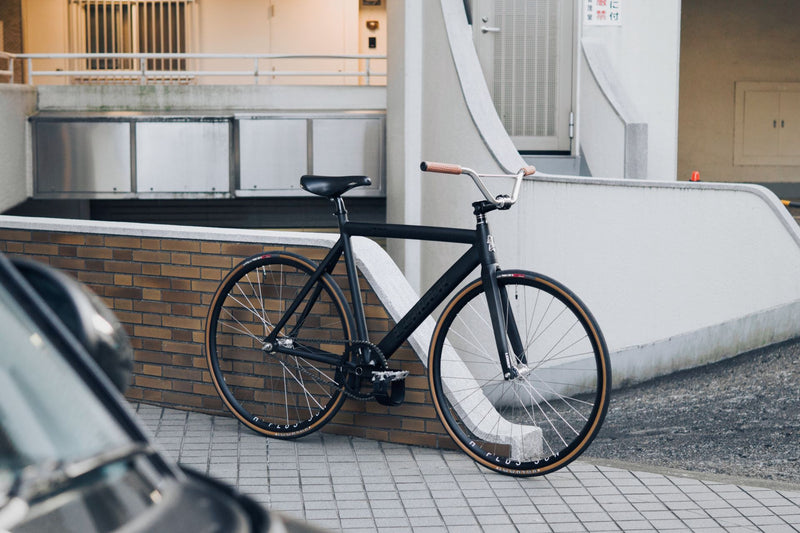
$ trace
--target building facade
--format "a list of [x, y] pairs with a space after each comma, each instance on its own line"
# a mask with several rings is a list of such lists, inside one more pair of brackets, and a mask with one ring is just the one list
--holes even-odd
[[[299, 191], [296, 178], [303, 173], [367, 173], [377, 184], [358, 201], [370, 219], [412, 223], [439, 223], [459, 217], [429, 199], [442, 195], [441, 186], [423, 179], [416, 168], [420, 158], [453, 160], [477, 168], [512, 170], [527, 160], [545, 173], [653, 180], [684, 180], [697, 170], [702, 180], [762, 183], [793, 197], [798, 163], [795, 123], [798, 60], [792, 53], [800, 32], [791, 25], [791, 1], [757, 4], [745, 1], [513, 0], [453, 0], [392, 2], [377, 0], [1, 0], [3, 48], [23, 56], [14, 61], [14, 82], [33, 84], [38, 104], [29, 114], [25, 174], [5, 174], [4, 180], [25, 180], [26, 198], [10, 200], [2, 207], [20, 213], [51, 213], [138, 221], [180, 221], [205, 225], [278, 226], [299, 206], [309, 213], [308, 221], [292, 221], [290, 227], [331, 225], [325, 206]], [[422, 244], [388, 244], [397, 260], [419, 256]], [[454, 203], [473, 194], [467, 185], [446, 193]]]

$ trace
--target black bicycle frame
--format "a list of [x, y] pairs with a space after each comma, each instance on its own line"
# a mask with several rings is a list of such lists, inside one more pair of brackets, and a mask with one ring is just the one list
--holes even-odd
[[[310, 291], [317, 283], [324, 273], [332, 273], [343, 254], [352, 302], [352, 308], [358, 340], [369, 340], [366, 319], [350, 237], [356, 236], [405, 239], [467, 244], [472, 245], [431, 287], [386, 335], [377, 346], [387, 360], [414, 331], [476, 267], [481, 266], [481, 277], [485, 288], [498, 351], [503, 372], [507, 379], [516, 376], [516, 371], [510, 361], [505, 325], [511, 325], [508, 334], [517, 357], [524, 362], [524, 350], [514, 323], [514, 318], [507, 313], [507, 294], [499, 289], [496, 276], [498, 270], [493, 241], [484, 214], [495, 209], [491, 204], [484, 202], [475, 202], [476, 230], [424, 226], [349, 222], [342, 198], [334, 198], [341, 237], [330, 250], [273, 330], [273, 335], [277, 335], [300, 306]], [[296, 352], [291, 348], [275, 346], [278, 351], [336, 364], [339, 359], [321, 354], [310, 357], [307, 352]], [[309, 300], [298, 321], [300, 325], [318, 293], [314, 293]]]

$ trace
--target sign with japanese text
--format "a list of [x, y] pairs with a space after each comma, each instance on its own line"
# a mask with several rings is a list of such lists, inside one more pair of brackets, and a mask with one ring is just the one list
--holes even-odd
[[585, 9], [584, 10], [583, 21], [585, 25], [621, 25], [621, 8], [622, 0], [584, 0]]

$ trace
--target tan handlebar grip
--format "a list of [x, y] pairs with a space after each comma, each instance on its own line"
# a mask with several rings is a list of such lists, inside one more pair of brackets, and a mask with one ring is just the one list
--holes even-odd
[[523, 175], [527, 176], [530, 175], [534, 174], [536, 172], [536, 168], [533, 166], [527, 166], [520, 169], [523, 171]]
[[452, 164], [440, 163], [434, 162], [430, 162], [422, 161], [419, 168], [423, 171], [440, 173], [453, 174], [462, 174], [462, 167], [458, 165]]

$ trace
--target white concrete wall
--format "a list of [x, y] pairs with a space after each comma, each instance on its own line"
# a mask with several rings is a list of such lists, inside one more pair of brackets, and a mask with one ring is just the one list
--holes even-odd
[[381, 110], [386, 108], [386, 88], [378, 86], [371, 87], [341, 86], [322, 87], [318, 86], [291, 87], [283, 86], [247, 86], [243, 85], [219, 86], [162, 86], [158, 85], [136, 86], [108, 86], [104, 85], [86, 86], [38, 86], [38, 111], [144, 111], [188, 113], [192, 112], [269, 111], [318, 110]]
[[612, 102], [596, 81], [585, 56], [582, 52], [579, 58], [579, 75], [582, 81], [579, 96], [580, 113], [577, 129], [581, 152], [592, 175], [624, 177], [625, 167], [625, 117], [620, 116], [619, 101]]
[[503, 266], [523, 267], [554, 277], [568, 286], [586, 303], [597, 319], [607, 339], [617, 381], [633, 381], [712, 361], [800, 335], [800, 229], [772, 192], [757, 186], [568, 178], [539, 178], [524, 182], [520, 202], [505, 220], [492, 226]]
[[[800, 234], [794, 221], [771, 193], [759, 187], [630, 180], [566, 178], [539, 176], [525, 182], [518, 205], [511, 211], [489, 216], [504, 267], [536, 270], [560, 280], [577, 293], [596, 316], [611, 348], [616, 383], [635, 381], [728, 356], [800, 335]], [[389, 139], [401, 145], [389, 144], [390, 203], [394, 189], [413, 182], [420, 192], [406, 196], [406, 201], [418, 200], [423, 209], [410, 220], [402, 209], [394, 211], [393, 221], [468, 228], [474, 225], [469, 204], [480, 196], [467, 177], [419, 174], [409, 163], [414, 157], [458, 163], [486, 172], [519, 168], [522, 163], [498, 121], [482, 79], [459, 0], [407, 1], [394, 12], [422, 17], [416, 27], [409, 17], [402, 32], [404, 40], [419, 39], [424, 50], [418, 67], [408, 59], [397, 74], [404, 75], [405, 86], [390, 88], [387, 104]], [[600, 40], [634, 108], [626, 111], [650, 125], [647, 178], [675, 179], [677, 130], [677, 74], [680, 3], [675, 0], [626, 3], [624, 26], [617, 28], [592, 28], [586, 37]], [[417, 265], [406, 256], [402, 267], [420, 280], [418, 288], [427, 288], [465, 247], [422, 242]], [[488, 180], [491, 189], [508, 193], [508, 182]], [[419, 142], [407, 123], [418, 119]], [[402, 168], [391, 155], [402, 148]], [[622, 171], [619, 160], [610, 172]], [[412, 105], [419, 105], [420, 115], [415, 115]]]
[[[646, 175], [640, 177], [658, 180], [675, 180], [677, 171], [678, 105], [679, 61], [681, 28], [680, 23], [681, 0], [638, 0], [623, 2], [622, 22], [621, 26], [582, 26], [582, 40], [599, 43], [608, 51], [610, 78], [628, 95], [637, 113], [648, 126], [648, 159]], [[578, 145], [582, 143], [583, 136], [593, 134], [582, 130], [581, 116], [592, 103], [581, 100], [577, 115]], [[594, 161], [587, 160], [593, 175], [607, 177], [622, 177], [594, 172], [594, 168], [605, 164], [598, 164], [596, 155]], [[579, 95], [583, 83], [592, 81], [581, 78], [578, 83]], [[603, 131], [604, 125], [593, 126]]]
[[30, 130], [27, 120], [28, 116], [33, 113], [36, 103], [36, 91], [33, 87], [14, 85], [0, 85], [0, 213], [26, 200], [29, 194], [29, 188], [31, 171]]
[[[421, 174], [418, 167], [420, 160], [456, 162], [468, 167], [498, 171], [508, 168], [516, 170], [525, 164], [515, 149], [496, 114], [476, 55], [462, 2], [458, 0], [409, 0], [400, 4], [389, 3], [390, 54], [395, 58], [397, 48], [406, 47], [404, 61], [389, 61], [390, 84], [387, 99], [387, 147], [388, 167], [387, 216], [390, 222], [432, 225], [469, 225], [471, 220], [469, 203], [479, 198], [471, 182], [463, 179], [453, 181], [436, 174]], [[429, 286], [447, 264], [459, 248], [433, 243], [392, 243], [389, 248], [416, 290]]]

